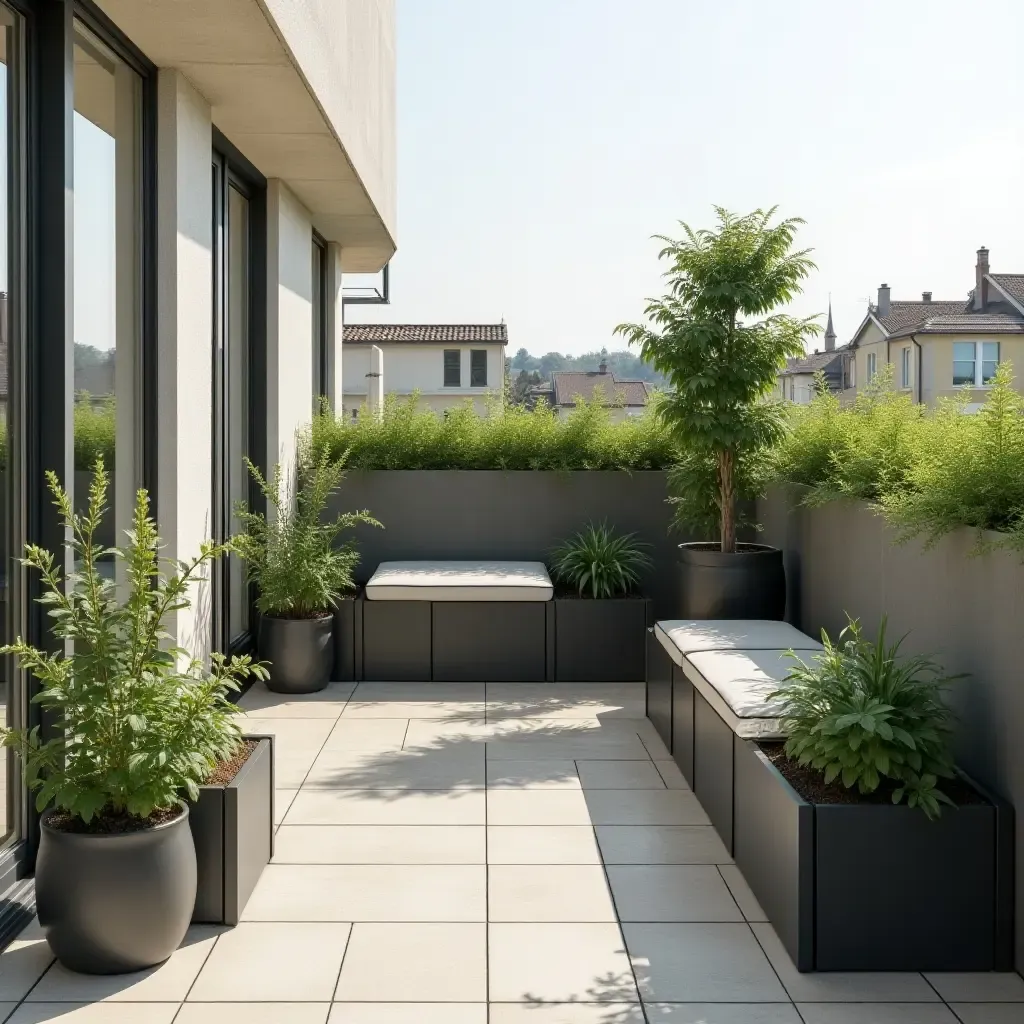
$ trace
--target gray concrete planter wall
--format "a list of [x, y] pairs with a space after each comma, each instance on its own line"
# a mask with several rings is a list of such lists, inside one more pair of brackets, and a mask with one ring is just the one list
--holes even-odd
[[1012, 880], [1012, 809], [997, 802], [949, 808], [938, 821], [929, 821], [920, 810], [886, 804], [812, 805], [802, 799], [753, 742], [735, 739], [734, 859], [799, 970], [982, 971], [1011, 969], [1013, 961], [1010, 911]]
[[633, 597], [601, 599], [556, 597], [554, 601], [554, 677], [556, 682], [640, 682], [646, 679], [646, 647], [647, 627], [653, 624], [651, 600]]
[[193, 922], [235, 925], [273, 852], [274, 818], [274, 771], [273, 740], [272, 736], [249, 736], [260, 741], [234, 779], [227, 786], [202, 786], [198, 802], [191, 805], [190, 822], [196, 849], [198, 880]]
[[[970, 673], [949, 694], [958, 716], [956, 759], [971, 776], [1019, 809], [1024, 808], [1024, 695], [1021, 669], [1024, 610], [1024, 563], [1009, 551], [969, 557], [976, 536], [966, 529], [947, 536], [928, 552], [917, 542], [896, 546], [892, 530], [863, 502], [840, 502], [813, 509], [799, 506], [800, 489], [778, 488], [759, 504], [758, 513], [764, 528], [762, 541], [784, 548], [789, 589], [787, 619], [814, 637], [823, 626], [836, 636], [850, 614], [859, 618], [870, 633], [885, 613], [893, 636], [908, 633], [905, 650], [936, 655], [951, 673]], [[1024, 815], [1016, 815], [1016, 966], [1024, 969]]]

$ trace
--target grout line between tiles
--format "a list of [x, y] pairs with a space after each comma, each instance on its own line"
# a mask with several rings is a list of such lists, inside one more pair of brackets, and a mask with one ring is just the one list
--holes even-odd
[[[335, 979], [335, 983], [331, 991], [331, 1003], [334, 1003], [340, 983], [340, 979], [347, 953], [348, 947], [351, 943], [352, 937], [354, 932], [355, 922], [349, 922], [349, 927], [337, 974]], [[330, 1007], [328, 1010], [328, 1018], [330, 1015]]]
[[[489, 948], [490, 928], [489, 877], [490, 870], [489, 855], [489, 841], [488, 794], [488, 780], [486, 748], [487, 743], [485, 738], [484, 745], [484, 858], [485, 898], [484, 904], [485, 918], [484, 936], [485, 946], [485, 1013], [486, 1023], [490, 1024], [490, 952]], [[487, 683], [484, 683], [484, 697], [485, 723], [486, 725], [487, 691]]]

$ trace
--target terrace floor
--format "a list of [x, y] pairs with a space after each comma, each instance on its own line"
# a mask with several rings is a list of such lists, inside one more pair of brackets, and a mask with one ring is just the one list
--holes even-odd
[[1024, 981], [1018, 975], [798, 974], [644, 714], [643, 685], [334, 684], [322, 693], [290, 700], [256, 689], [242, 698], [251, 731], [276, 735], [279, 827], [273, 864], [267, 868], [237, 929], [195, 927], [168, 963], [139, 975], [100, 978], [74, 975], [54, 963], [34, 924], [0, 958], [0, 1019], [17, 1024], [490, 1024], [1007, 1024], [1024, 1022]]

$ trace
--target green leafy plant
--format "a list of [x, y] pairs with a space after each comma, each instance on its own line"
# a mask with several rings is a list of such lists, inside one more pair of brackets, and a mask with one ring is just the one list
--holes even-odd
[[[800, 283], [814, 267], [807, 250], [792, 251], [799, 218], [772, 223], [776, 208], [738, 216], [717, 206], [717, 230], [695, 230], [683, 222], [684, 239], [657, 236], [666, 243], [659, 257], [669, 262], [667, 295], [647, 302], [644, 324], [620, 324], [615, 330], [639, 347], [643, 359], [668, 379], [671, 387], [657, 411], [680, 449], [701, 463], [713, 462], [714, 477], [706, 497], [694, 505], [693, 526], [704, 526], [709, 503], [717, 505], [721, 550], [735, 552], [738, 501], [752, 496], [741, 489], [754, 478], [741, 466], [752, 454], [770, 449], [783, 435], [784, 423], [780, 404], [768, 400], [787, 358], [804, 355], [806, 341], [820, 330], [812, 318], [800, 319], [773, 311], [800, 293]], [[708, 476], [684, 472], [679, 481], [695, 485]], [[687, 524], [689, 502], [677, 506], [677, 520]]]
[[80, 471], [91, 471], [99, 459], [109, 471], [115, 463], [116, 431], [116, 401], [111, 397], [95, 402], [86, 391], [76, 393], [73, 416], [74, 428], [74, 467]]
[[883, 618], [876, 643], [864, 638], [859, 623], [852, 618], [835, 645], [823, 631], [824, 651], [806, 664], [790, 651], [795, 663], [783, 687], [771, 696], [783, 703], [781, 716], [789, 736], [784, 752], [798, 763], [821, 771], [827, 784], [837, 780], [845, 787], [869, 795], [886, 779], [891, 786], [893, 804], [906, 799], [909, 806], [921, 808], [930, 819], [939, 816], [942, 804], [952, 803], [938, 787], [939, 777], [953, 777], [953, 766], [949, 748], [951, 712], [942, 700], [941, 690], [957, 677], [945, 675], [938, 664], [925, 656], [900, 656], [901, 639], [892, 644], [886, 642], [886, 623]]
[[[143, 819], [178, 806], [183, 793], [196, 800], [199, 786], [218, 762], [236, 752], [240, 735], [228, 696], [245, 677], [265, 678], [264, 668], [247, 656], [228, 658], [214, 654], [209, 669], [174, 643], [166, 628], [167, 617], [189, 607], [189, 591], [209, 564], [226, 552], [227, 546], [205, 542], [191, 561], [166, 562], [158, 557], [160, 543], [145, 491], [138, 492], [126, 545], [112, 550], [99, 546], [94, 538], [107, 507], [108, 477], [101, 461], [95, 467], [87, 509], [78, 515], [54, 473], [46, 474], [54, 503], [68, 531], [77, 569], [65, 577], [54, 554], [30, 544], [22, 562], [40, 573], [46, 590], [39, 601], [48, 611], [55, 636], [67, 642], [67, 651], [42, 651], [20, 639], [2, 648], [41, 682], [34, 701], [53, 717], [53, 739], [42, 740], [39, 729], [6, 732], [3, 743], [22, 754], [28, 786], [37, 791], [37, 807], [41, 810], [51, 803], [88, 825], [98, 814]], [[100, 570], [100, 560], [113, 555], [124, 576], [120, 584]]]
[[552, 569], [556, 580], [574, 588], [582, 597], [588, 592], [594, 598], [609, 598], [628, 593], [636, 587], [644, 570], [653, 564], [651, 558], [643, 550], [647, 545], [637, 541], [634, 534], [619, 534], [605, 523], [591, 524], [561, 545], [553, 552]]
[[333, 461], [327, 449], [314, 453], [308, 438], [300, 440], [297, 476], [299, 484], [293, 495], [285, 483], [282, 467], [277, 465], [269, 481], [248, 458], [245, 464], [274, 514], [270, 518], [239, 503], [235, 510], [246, 531], [233, 540], [235, 550], [247, 562], [249, 579], [258, 586], [257, 608], [263, 614], [283, 618], [317, 618], [329, 613], [340, 594], [354, 589], [353, 572], [360, 559], [353, 541], [339, 542], [339, 535], [361, 523], [378, 527], [382, 525], [365, 510], [325, 518], [328, 502], [344, 478], [345, 457]]

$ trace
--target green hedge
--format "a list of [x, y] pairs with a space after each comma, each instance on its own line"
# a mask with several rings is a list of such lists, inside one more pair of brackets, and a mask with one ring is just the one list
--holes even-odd
[[[115, 464], [115, 446], [116, 424], [113, 398], [99, 404], [83, 401], [76, 402], [74, 409], [74, 466], [75, 470], [92, 471], [98, 457], [102, 457], [106, 468], [112, 470]], [[6, 420], [0, 416], [0, 471], [7, 469], [8, 457]]]
[[353, 422], [321, 414], [313, 424], [313, 443], [318, 449], [325, 446], [335, 458], [347, 453], [349, 469], [371, 470], [665, 470], [673, 461], [674, 449], [668, 434], [650, 408], [644, 415], [612, 424], [608, 411], [598, 405], [582, 403], [566, 416], [556, 416], [545, 404], [532, 411], [496, 403], [483, 415], [476, 413], [470, 402], [441, 416], [419, 406], [415, 398], [403, 399], [388, 396], [380, 422], [364, 414]]
[[[871, 501], [897, 530], [900, 538], [922, 537], [929, 547], [950, 531], [965, 526], [979, 530], [976, 552], [995, 546], [1024, 550], [1024, 397], [1015, 389], [1009, 365], [1001, 364], [985, 404], [975, 414], [966, 413], [967, 392], [928, 411], [912, 402], [908, 394], [892, 390], [890, 374], [882, 374], [848, 407], [841, 407], [836, 396], [821, 390], [808, 406], [792, 408], [787, 438], [774, 454], [776, 478], [810, 486], [806, 501], [813, 505], [844, 496]], [[999, 538], [981, 531], [998, 531]]]

